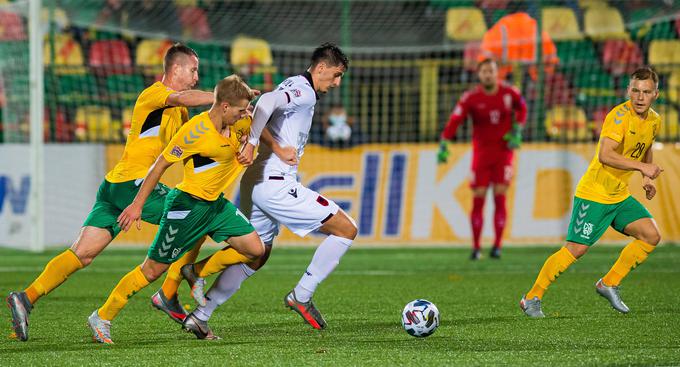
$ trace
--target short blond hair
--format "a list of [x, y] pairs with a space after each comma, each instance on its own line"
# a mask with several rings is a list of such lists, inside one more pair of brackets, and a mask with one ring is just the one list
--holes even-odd
[[254, 94], [252, 90], [238, 75], [233, 74], [219, 81], [215, 88], [216, 101], [219, 103], [226, 102], [233, 105], [245, 99], [249, 101], [254, 98]]

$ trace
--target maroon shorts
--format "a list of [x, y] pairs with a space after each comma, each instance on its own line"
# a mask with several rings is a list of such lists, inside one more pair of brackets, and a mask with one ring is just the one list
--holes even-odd
[[479, 187], [487, 187], [491, 184], [508, 185], [512, 179], [513, 173], [513, 157], [512, 152], [508, 154], [504, 154], [491, 156], [474, 155], [471, 170], [470, 187], [474, 188]]

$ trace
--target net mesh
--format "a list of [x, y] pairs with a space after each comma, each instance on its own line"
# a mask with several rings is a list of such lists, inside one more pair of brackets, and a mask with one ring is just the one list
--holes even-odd
[[[450, 112], [462, 92], [476, 82], [475, 64], [488, 51], [502, 61], [505, 80], [521, 89], [530, 109], [525, 138], [531, 141], [591, 141], [597, 138], [601, 121], [612, 106], [624, 100], [629, 73], [640, 65], [651, 64], [661, 73], [661, 95], [656, 108], [668, 118], [659, 140], [677, 140], [678, 61], [673, 50], [680, 49], [676, 2], [642, 1], [322, 1], [92, 1], [44, 1], [45, 45], [46, 141], [123, 142], [136, 93], [159, 77], [163, 51], [174, 41], [184, 41], [197, 50], [201, 60], [199, 88], [209, 89], [223, 76], [234, 72], [244, 75], [250, 84], [265, 91], [271, 89], [287, 76], [297, 74], [306, 69], [311, 49], [326, 41], [338, 43], [351, 55], [352, 66], [340, 90], [320, 100], [311, 141], [322, 144], [345, 144], [435, 141]], [[1, 36], [3, 132], [5, 141], [21, 141], [27, 139], [26, 119], [27, 59], [25, 1], [2, 5], [3, 28]], [[526, 12], [546, 33], [555, 50], [540, 47], [544, 57], [537, 63], [535, 28], [508, 32], [507, 46], [493, 45], [495, 25], [515, 26], [510, 16]], [[349, 113], [352, 133], [347, 141], [326, 135], [329, 110], [341, 106]], [[470, 124], [462, 128], [456, 139], [466, 141], [470, 136]], [[512, 39], [521, 33], [525, 39]]]

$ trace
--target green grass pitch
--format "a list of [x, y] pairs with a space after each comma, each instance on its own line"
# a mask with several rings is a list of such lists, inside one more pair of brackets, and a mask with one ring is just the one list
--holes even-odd
[[[4, 309], [0, 347], [0, 366], [55, 365], [292, 365], [364, 366], [419, 365], [556, 365], [680, 365], [680, 246], [664, 245], [623, 282], [622, 295], [632, 312], [627, 315], [618, 314], [594, 291], [594, 283], [611, 267], [622, 247], [597, 246], [559, 278], [544, 298], [545, 320], [527, 319], [517, 307], [521, 295], [530, 287], [543, 262], [557, 247], [507, 248], [499, 262], [486, 257], [478, 262], [468, 261], [468, 249], [427, 248], [351, 249], [335, 272], [319, 288], [314, 300], [328, 321], [328, 329], [320, 333], [303, 324], [300, 317], [283, 307], [283, 297], [295, 284], [311, 258], [314, 249], [275, 248], [268, 265], [243, 284], [243, 288], [216, 312], [210, 324], [222, 341], [198, 341], [163, 314], [151, 308], [149, 298], [161, 286], [159, 280], [136, 295], [113, 323], [112, 334], [115, 346], [94, 345], [85, 321], [91, 312], [102, 303], [119, 278], [144, 258], [144, 249], [108, 249], [93, 264], [37, 303], [30, 320], [30, 340], [24, 343], [9, 339], [9, 309]], [[23, 289], [57, 251], [37, 254], [0, 249], [0, 292], [5, 296], [10, 290]], [[400, 324], [402, 306], [416, 298], [426, 298], [437, 305], [441, 313], [441, 326], [430, 338], [419, 339], [406, 335]], [[189, 301], [188, 289], [182, 286], [181, 300]]]

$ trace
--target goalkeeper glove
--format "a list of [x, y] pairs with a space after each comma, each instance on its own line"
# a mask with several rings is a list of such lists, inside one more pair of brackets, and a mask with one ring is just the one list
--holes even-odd
[[513, 149], [517, 149], [520, 147], [522, 140], [522, 125], [515, 123], [513, 123], [511, 130], [502, 137], [507, 143], [508, 148]]
[[437, 160], [439, 164], [447, 162], [447, 160], [450, 154], [448, 148], [448, 143], [444, 140], [442, 140], [439, 145], [439, 149], [437, 155]]

